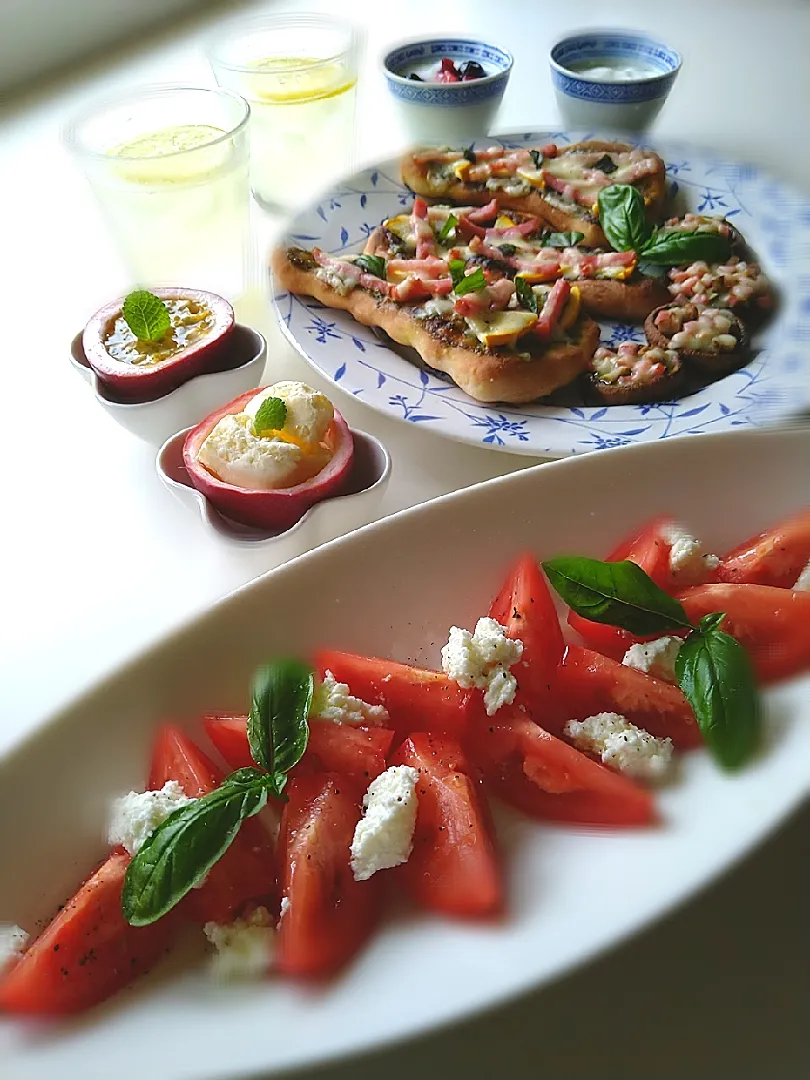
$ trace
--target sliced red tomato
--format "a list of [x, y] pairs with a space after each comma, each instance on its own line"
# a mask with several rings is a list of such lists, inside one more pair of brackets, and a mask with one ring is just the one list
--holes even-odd
[[471, 754], [483, 773], [486, 787], [503, 801], [532, 816], [547, 820], [599, 826], [633, 826], [649, 824], [654, 818], [654, 803], [650, 794], [619, 774], [612, 771], [541, 728], [520, 711], [502, 710], [486, 723], [477, 722], [470, 734]]
[[459, 743], [450, 736], [419, 733], [408, 737], [394, 754], [393, 763], [418, 769], [419, 775], [417, 787], [418, 808], [413, 850], [408, 861], [393, 871], [413, 898], [428, 909], [460, 916], [486, 916], [500, 911], [503, 905], [503, 884], [493, 831], [483, 793], [470, 775], [470, 769]]
[[[336, 772], [354, 776], [369, 782], [385, 770], [387, 757], [394, 735], [392, 730], [380, 727], [366, 727], [318, 721], [310, 722], [307, 749], [302, 760], [291, 775], [300, 775], [305, 772]], [[206, 732], [216, 748], [232, 769], [252, 765], [246, 730], [246, 715], [230, 717], [208, 716], [204, 718]]]
[[566, 650], [560, 670], [561, 691], [568, 710], [569, 718], [580, 719], [602, 712], [616, 712], [657, 737], [670, 737], [676, 746], [683, 749], [702, 745], [702, 739], [692, 709], [679, 687], [655, 678], [637, 669], [627, 666], [591, 650], [570, 644]]
[[121, 896], [130, 856], [120, 850], [113, 853], [65, 905], [17, 963], [0, 978], [0, 1010], [19, 1014], [46, 1015], [75, 1013], [105, 1000], [151, 968], [168, 945], [175, 923], [170, 915], [146, 927], [132, 927], [124, 919], [121, 908]]
[[[607, 562], [632, 561], [662, 588], [668, 589], [671, 584], [669, 569], [669, 554], [671, 545], [664, 537], [666, 527], [674, 523], [672, 518], [660, 516], [651, 520], [619, 543], [606, 558]], [[617, 660], [621, 661], [629, 647], [641, 640], [652, 640], [639, 638], [625, 630], [588, 620], [570, 610], [567, 619], [568, 623], [582, 638], [589, 647]]]
[[[190, 891], [181, 903], [184, 913], [193, 920], [203, 923], [208, 921], [225, 922], [232, 920], [249, 901], [267, 902], [275, 893], [275, 863], [270, 835], [257, 819], [247, 819], [224, 855], [209, 873], [203, 885]], [[220, 784], [224, 775], [180, 729], [166, 724], [159, 732], [155, 743], [149, 781], [150, 789], [159, 789], [169, 780], [177, 781], [189, 797], [197, 798], [207, 794]]]
[[804, 567], [810, 562], [810, 509], [805, 509], [742, 543], [723, 557], [717, 575], [721, 582], [757, 584], [785, 588], [792, 588]]
[[401, 735], [416, 731], [442, 732], [459, 735], [467, 725], [469, 712], [483, 695], [464, 690], [443, 673], [408, 665], [385, 659], [368, 657], [334, 650], [322, 650], [316, 653], [315, 664], [321, 678], [329, 669], [337, 680], [348, 685], [352, 694], [369, 703], [383, 705], [389, 713], [391, 726]]
[[288, 800], [283, 811], [279, 844], [280, 864], [282, 868], [281, 894], [285, 899], [277, 937], [277, 968], [284, 973], [299, 976], [320, 976], [332, 973], [356, 953], [374, 929], [380, 909], [380, 883], [378, 874], [365, 881], [356, 881], [350, 866], [350, 847], [361, 812], [363, 785], [349, 777], [332, 774], [311, 774], [294, 778], [287, 787]]
[[767, 682], [795, 675], [810, 668], [810, 592], [793, 591], [766, 585], [717, 583], [693, 587], [681, 594], [680, 599], [688, 616], [693, 622], [710, 613], [723, 612], [727, 615], [720, 628], [738, 639], [749, 653], [757, 676]]
[[506, 627], [507, 637], [522, 640], [524, 648], [522, 660], [511, 669], [519, 683], [515, 702], [525, 704], [549, 729], [556, 730], [565, 719], [561, 712], [557, 687], [557, 671], [564, 649], [564, 642], [555, 606], [545, 579], [535, 557], [525, 552], [511, 569], [502, 588], [490, 606], [489, 616]]

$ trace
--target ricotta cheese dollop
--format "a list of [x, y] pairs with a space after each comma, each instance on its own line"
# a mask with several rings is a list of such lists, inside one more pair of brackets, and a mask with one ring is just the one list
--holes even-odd
[[0, 928], [0, 973], [23, 955], [29, 939], [28, 932], [16, 925], [2, 924]]
[[670, 636], [665, 636], [649, 642], [633, 644], [626, 652], [622, 661], [623, 665], [635, 668], [654, 677], [675, 684], [677, 680], [675, 670], [675, 661], [682, 643], [681, 639]]
[[172, 812], [194, 801], [185, 794], [180, 784], [173, 780], [168, 780], [160, 790], [140, 792], [131, 792], [113, 802], [108, 832], [108, 841], [113, 846], [121, 845], [133, 856], [138, 852], [149, 836]]
[[363, 800], [364, 814], [356, 826], [351, 846], [351, 867], [356, 880], [366, 880], [380, 870], [394, 867], [407, 861], [412, 850], [417, 808], [416, 784], [418, 779], [418, 770], [408, 766], [391, 766], [371, 782]]
[[240, 918], [229, 924], [206, 923], [203, 928], [206, 938], [214, 945], [216, 952], [212, 959], [212, 972], [215, 977], [225, 980], [257, 978], [265, 974], [273, 963], [276, 927], [275, 921], [267, 909], [260, 906], [245, 918]]
[[352, 695], [347, 684], [338, 682], [331, 671], [326, 670], [322, 681], [317, 684], [314, 691], [309, 713], [309, 719], [342, 724], [373, 725], [385, 722], [389, 717], [387, 710], [382, 705], [372, 705]]
[[487, 714], [491, 716], [501, 707], [514, 701], [518, 681], [509, 669], [521, 659], [524, 645], [519, 639], [511, 639], [506, 634], [506, 628], [493, 619], [484, 617], [478, 620], [474, 632], [454, 626], [450, 628], [448, 643], [441, 650], [442, 670], [463, 689], [477, 688], [484, 690], [484, 702]]
[[659, 739], [632, 724], [622, 715], [603, 711], [581, 721], [569, 720], [563, 730], [579, 750], [601, 757], [601, 762], [636, 779], [654, 783], [667, 779], [672, 766], [673, 743], [669, 738]]

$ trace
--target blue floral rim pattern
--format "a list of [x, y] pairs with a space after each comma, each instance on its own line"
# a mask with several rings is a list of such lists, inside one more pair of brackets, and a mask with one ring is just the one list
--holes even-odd
[[[412, 43], [401, 46], [388, 53], [384, 60], [384, 68], [388, 87], [393, 96], [399, 100], [419, 105], [449, 107], [468, 106], [501, 97], [505, 91], [513, 62], [510, 54], [500, 48], [471, 40], [446, 38]], [[411, 66], [434, 60], [437, 66], [444, 56], [460, 62], [476, 60], [490, 73], [487, 78], [452, 84], [430, 83], [406, 79]]]
[[[644, 36], [606, 32], [583, 34], [567, 38], [557, 44], [551, 51], [551, 71], [553, 86], [567, 96], [589, 101], [615, 103], [639, 103], [667, 97], [681, 65], [681, 55], [662, 43]], [[571, 65], [597, 60], [642, 61], [657, 72], [646, 78], [620, 83], [602, 81], [587, 77], [587, 73], [571, 71]]]
[[[274, 290], [274, 303], [282, 330], [305, 359], [339, 390], [379, 412], [454, 440], [537, 457], [556, 457], [738, 427], [760, 427], [810, 410], [810, 201], [805, 194], [782, 185], [749, 165], [725, 161], [709, 151], [676, 141], [663, 141], [654, 147], [666, 161], [669, 188], [678, 211], [723, 215], [742, 230], [782, 294], [778, 315], [754, 338], [755, 354], [742, 369], [680, 400], [623, 406], [498, 405], [476, 402], [438, 372], [410, 363], [344, 311], [327, 308], [311, 298]], [[380, 221], [409, 210], [414, 196], [400, 181], [398, 158], [372, 166], [333, 185], [330, 191], [291, 220], [283, 242], [308, 248], [317, 245], [332, 253], [360, 250]], [[545, 132], [489, 138], [478, 146], [499, 143], [509, 148], [573, 142], [596, 137], [601, 133]], [[624, 341], [644, 341], [642, 326], [606, 320], [601, 322], [602, 342], [614, 347]]]

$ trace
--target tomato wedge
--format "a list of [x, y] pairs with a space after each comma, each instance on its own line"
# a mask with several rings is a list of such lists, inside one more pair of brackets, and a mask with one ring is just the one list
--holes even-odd
[[0, 1010], [21, 1014], [48, 1015], [75, 1013], [105, 1000], [151, 968], [167, 946], [175, 924], [170, 915], [147, 927], [133, 928], [124, 919], [121, 908], [121, 895], [130, 856], [120, 850], [115, 852], [97, 869], [28, 949], [17, 963], [0, 978]]
[[401, 735], [416, 731], [442, 732], [459, 735], [467, 725], [469, 709], [474, 708], [472, 693], [461, 688], [443, 673], [408, 665], [385, 659], [368, 657], [335, 650], [321, 650], [316, 654], [315, 664], [321, 678], [329, 669], [337, 680], [348, 685], [352, 694], [369, 703], [383, 705], [389, 713], [391, 726]]
[[684, 749], [702, 745], [702, 738], [690, 705], [680, 689], [676, 686], [653, 677], [637, 669], [626, 666], [596, 652], [574, 645], [568, 645], [560, 670], [561, 691], [568, 710], [569, 718], [578, 719], [601, 712], [616, 712], [657, 737], [670, 737], [676, 747]]
[[649, 824], [655, 819], [654, 802], [650, 794], [621, 775], [610, 770], [544, 730], [519, 711], [513, 711], [500, 718], [501, 711], [486, 724], [478, 722], [471, 731], [470, 744], [472, 757], [482, 770], [486, 787], [503, 801], [534, 817], [552, 821], [601, 826], [637, 826]]
[[[223, 923], [232, 920], [249, 901], [267, 902], [275, 893], [275, 865], [270, 835], [257, 819], [246, 820], [231, 846], [209, 873], [203, 885], [190, 891], [181, 903], [185, 914], [194, 921]], [[189, 797], [197, 798], [207, 794], [221, 783], [225, 776], [180, 729], [167, 724], [160, 729], [155, 743], [149, 781], [150, 789], [159, 789], [169, 779], [177, 781]]]
[[522, 640], [524, 648], [522, 660], [511, 669], [518, 682], [516, 704], [525, 704], [550, 730], [557, 730], [566, 718], [561, 713], [557, 683], [557, 671], [564, 649], [564, 641], [553, 599], [536, 559], [530, 553], [524, 553], [512, 567], [502, 588], [490, 606], [489, 616], [506, 627], [507, 637]]
[[[310, 722], [308, 745], [302, 760], [290, 775], [300, 775], [306, 772], [335, 772], [359, 777], [369, 782], [385, 770], [387, 757], [394, 735], [392, 730], [380, 727], [367, 727], [318, 721]], [[204, 718], [205, 730], [215, 747], [232, 769], [253, 765], [246, 732], [246, 715], [227, 717], [208, 716]]]
[[757, 676], [766, 683], [797, 674], [810, 668], [810, 592], [801, 592], [765, 585], [716, 583], [693, 587], [679, 597], [690, 620], [695, 621], [712, 612], [723, 612], [727, 615], [720, 628], [738, 639], [749, 653]]
[[288, 784], [288, 798], [282, 817], [279, 848], [282, 871], [281, 892], [284, 899], [277, 940], [277, 968], [283, 973], [299, 976], [320, 976], [332, 973], [356, 953], [374, 929], [380, 909], [380, 887], [379, 874], [365, 881], [355, 881], [350, 865], [350, 847], [361, 812], [363, 785], [348, 777], [335, 774], [311, 774], [295, 778]]
[[417, 820], [412, 854], [406, 863], [392, 871], [414, 899], [428, 909], [459, 916], [485, 916], [501, 911], [503, 904], [503, 885], [494, 834], [486, 804], [479, 786], [471, 779], [469, 766], [458, 742], [449, 736], [418, 733], [407, 738], [397, 750], [392, 760], [394, 764], [411, 766], [419, 771]]
[[810, 562], [810, 509], [805, 509], [739, 545], [722, 558], [717, 576], [721, 582], [755, 584], [786, 588], [792, 588], [804, 567]]

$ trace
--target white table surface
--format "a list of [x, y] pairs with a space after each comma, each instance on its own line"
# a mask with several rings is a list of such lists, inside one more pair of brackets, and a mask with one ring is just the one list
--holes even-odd
[[[6, 106], [0, 117], [0, 204], [2, 211], [3, 348], [0, 357], [4, 486], [0, 538], [0, 752], [115, 664], [234, 588], [274, 566], [273, 548], [237, 549], [204, 532], [198, 517], [176, 501], [154, 475], [154, 452], [108, 419], [67, 362], [68, 343], [94, 309], [127, 286], [126, 275], [101, 224], [85, 181], [60, 145], [60, 129], [72, 114], [97, 98], [150, 81], [215, 85], [200, 45], [217, 19], [208, 16], [139, 46], [113, 53]], [[800, 835], [809, 822], [806, 813], [764, 851], [681, 913], [589, 969], [510, 1008], [403, 1049], [319, 1073], [324, 1079], [423, 1076], [659, 1080], [679, 1077], [791, 1080], [810, 1070], [810, 1049], [801, 999], [809, 986], [799, 942], [807, 942]], [[511, 0], [496, 5], [478, 0], [409, 0], [400, 17], [378, 0], [311, 1], [304, 4], [247, 5], [342, 10], [366, 26], [368, 38], [358, 117], [361, 158], [397, 152], [402, 138], [375, 61], [389, 41], [447, 30], [487, 36], [513, 51], [517, 61], [498, 122], [502, 131], [558, 125], [546, 64], [549, 44], [583, 22], [640, 28], [659, 35], [682, 51], [685, 64], [656, 129], [661, 135], [693, 139], [727, 155], [758, 162], [784, 181], [810, 189], [810, 148], [803, 116], [810, 98], [810, 6], [800, 0], [720, 0], [709, 6], [693, 0], [666, 5], [617, 0], [585, 21], [573, 5]], [[349, 421], [379, 436], [391, 450], [395, 468], [380, 515], [532, 463], [533, 459], [453, 444], [340, 398]], [[318, 379], [280, 336], [258, 292], [245, 312], [270, 342], [266, 376]]]

